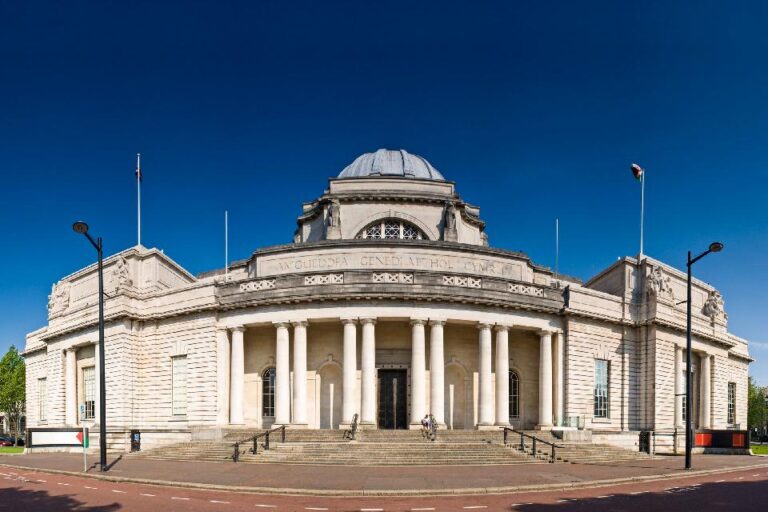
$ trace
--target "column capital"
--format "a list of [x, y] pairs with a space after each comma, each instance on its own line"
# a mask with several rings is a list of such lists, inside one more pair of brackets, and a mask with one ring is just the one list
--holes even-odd
[[236, 327], [231, 327], [230, 329], [233, 333], [236, 332], [244, 332], [246, 328], [244, 327], [246, 326], [234, 326]]
[[343, 324], [357, 324], [359, 319], [351, 317], [349, 318], [342, 318], [340, 319]]
[[359, 320], [361, 324], [375, 324], [377, 319], [372, 317], [360, 317]]
[[295, 327], [307, 327], [309, 322], [305, 319], [301, 319], [299, 320], [294, 320], [289, 323]]
[[513, 326], [510, 324], [496, 324], [493, 329], [497, 332], [502, 332], [509, 331]]
[[290, 322], [288, 321], [274, 321], [272, 323], [275, 328], [287, 328], [290, 326]]
[[427, 319], [421, 318], [411, 318], [410, 320], [410, 324], [411, 326], [418, 325], [424, 325], [427, 323]]
[[433, 318], [428, 320], [430, 321], [428, 322], [430, 326], [435, 326], [440, 325], [438, 326], [443, 326], [445, 325], [447, 321], [446, 319], [438, 318]]
[[540, 337], [541, 336], [550, 336], [556, 332], [555, 329], [549, 328], [543, 328], [539, 330]]
[[491, 323], [487, 322], [478, 322], [477, 327], [477, 329], [482, 330], [490, 330], [492, 326]]

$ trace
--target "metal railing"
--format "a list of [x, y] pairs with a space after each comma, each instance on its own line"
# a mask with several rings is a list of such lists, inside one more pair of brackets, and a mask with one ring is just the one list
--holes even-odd
[[503, 431], [503, 440], [505, 446], [511, 446], [509, 439], [509, 432], [520, 435], [520, 441], [518, 445], [518, 449], [523, 452], [526, 452], [526, 446], [525, 439], [527, 438], [531, 440], [531, 445], [532, 449], [531, 454], [535, 459], [542, 450], [538, 448], [537, 444], [543, 444], [550, 447], [549, 454], [549, 462], [553, 464], [556, 460], [556, 450], [559, 446], [554, 443], [552, 443], [509, 427], [502, 427]]
[[232, 457], [234, 462], [239, 462], [240, 457], [243, 452], [241, 449], [241, 445], [246, 445], [252, 442], [252, 448], [245, 451], [249, 451], [255, 455], [258, 453], [259, 439], [263, 437], [265, 441], [262, 447], [265, 451], [270, 450], [270, 436], [273, 432], [280, 431], [281, 433], [281, 437], [280, 442], [285, 442], [286, 426], [284, 425], [255, 435], [246, 439], [235, 442], [232, 446], [234, 449]]

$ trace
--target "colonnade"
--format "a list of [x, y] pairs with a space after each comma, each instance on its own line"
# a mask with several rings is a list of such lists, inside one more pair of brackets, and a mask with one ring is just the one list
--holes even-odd
[[[351, 423], [359, 405], [360, 424], [371, 426], [377, 424], [376, 367], [376, 318], [343, 318], [342, 425]], [[415, 427], [426, 414], [431, 413], [438, 424], [445, 425], [445, 382], [444, 319], [413, 318], [410, 322], [411, 332], [410, 389], [410, 421]], [[275, 323], [275, 425], [307, 426], [307, 320]], [[509, 325], [493, 325], [489, 323], [478, 323], [478, 427], [509, 425]], [[244, 424], [244, 326], [230, 328], [231, 343], [226, 328], [217, 331], [219, 410], [219, 424]], [[538, 427], [548, 428], [564, 417], [564, 344], [560, 331], [540, 330]], [[361, 401], [357, 402], [357, 352], [358, 325], [361, 331], [360, 349]], [[290, 328], [293, 332], [293, 408], [291, 408], [290, 365]], [[496, 344], [495, 365], [497, 378], [493, 390], [492, 352], [493, 330]], [[427, 362], [426, 357], [427, 327], [429, 331], [429, 353], [430, 386], [427, 390]], [[428, 411], [427, 396], [431, 405]]]

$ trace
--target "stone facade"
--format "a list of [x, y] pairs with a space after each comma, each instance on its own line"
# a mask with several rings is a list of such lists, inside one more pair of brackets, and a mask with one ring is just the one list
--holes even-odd
[[[141, 430], [144, 447], [197, 438], [217, 438], [225, 428], [263, 428], [286, 423], [292, 428], [343, 428], [359, 413], [363, 428], [414, 428], [425, 414], [432, 413], [444, 428], [568, 428], [582, 426], [598, 435], [632, 433], [641, 430], [671, 431], [682, 428], [685, 330], [685, 274], [652, 258], [623, 258], [587, 282], [556, 276], [523, 254], [489, 247], [479, 209], [463, 200], [432, 166], [405, 152], [382, 153], [355, 161], [353, 171], [343, 172], [317, 200], [304, 205], [292, 244], [263, 248], [221, 270], [193, 276], [160, 251], [137, 246], [105, 259], [106, 379], [110, 446], [125, 450], [130, 430]], [[48, 325], [27, 336], [27, 421], [30, 427], [93, 424], [98, 415], [98, 383], [97, 277], [95, 264], [63, 278], [52, 287]], [[746, 425], [748, 352], [746, 341], [729, 334], [723, 299], [711, 285], [693, 280], [694, 411], [697, 428], [726, 428]], [[602, 375], [607, 389], [596, 399], [597, 375]], [[80, 405], [86, 405], [87, 419], [79, 418]]]

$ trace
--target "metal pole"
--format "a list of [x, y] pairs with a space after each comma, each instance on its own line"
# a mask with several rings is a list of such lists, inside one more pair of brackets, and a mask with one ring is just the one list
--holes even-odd
[[103, 273], [103, 260], [102, 239], [100, 236], [97, 240], [98, 262], [99, 309], [99, 340], [100, 396], [100, 468], [102, 472], [107, 471], [107, 451], [106, 428], [106, 397], [105, 374], [105, 353], [104, 330], [104, 296]]
[[137, 245], [141, 246], [141, 196], [140, 187], [142, 178], [141, 174], [140, 165], [140, 152], [137, 156], [137, 169], [136, 173], [137, 179]]
[[687, 356], [686, 363], [686, 424], [685, 447], [685, 470], [691, 470], [692, 436], [692, 379], [691, 370], [692, 352], [691, 329], [692, 315], [691, 298], [692, 294], [691, 273], [692, 260], [690, 251], [688, 251], [687, 262], [687, 309], [686, 352]]
[[642, 259], [643, 253], [644, 223], [644, 193], [645, 171], [641, 175], [641, 201], [640, 224], [640, 249], [639, 253], [640, 259]]

